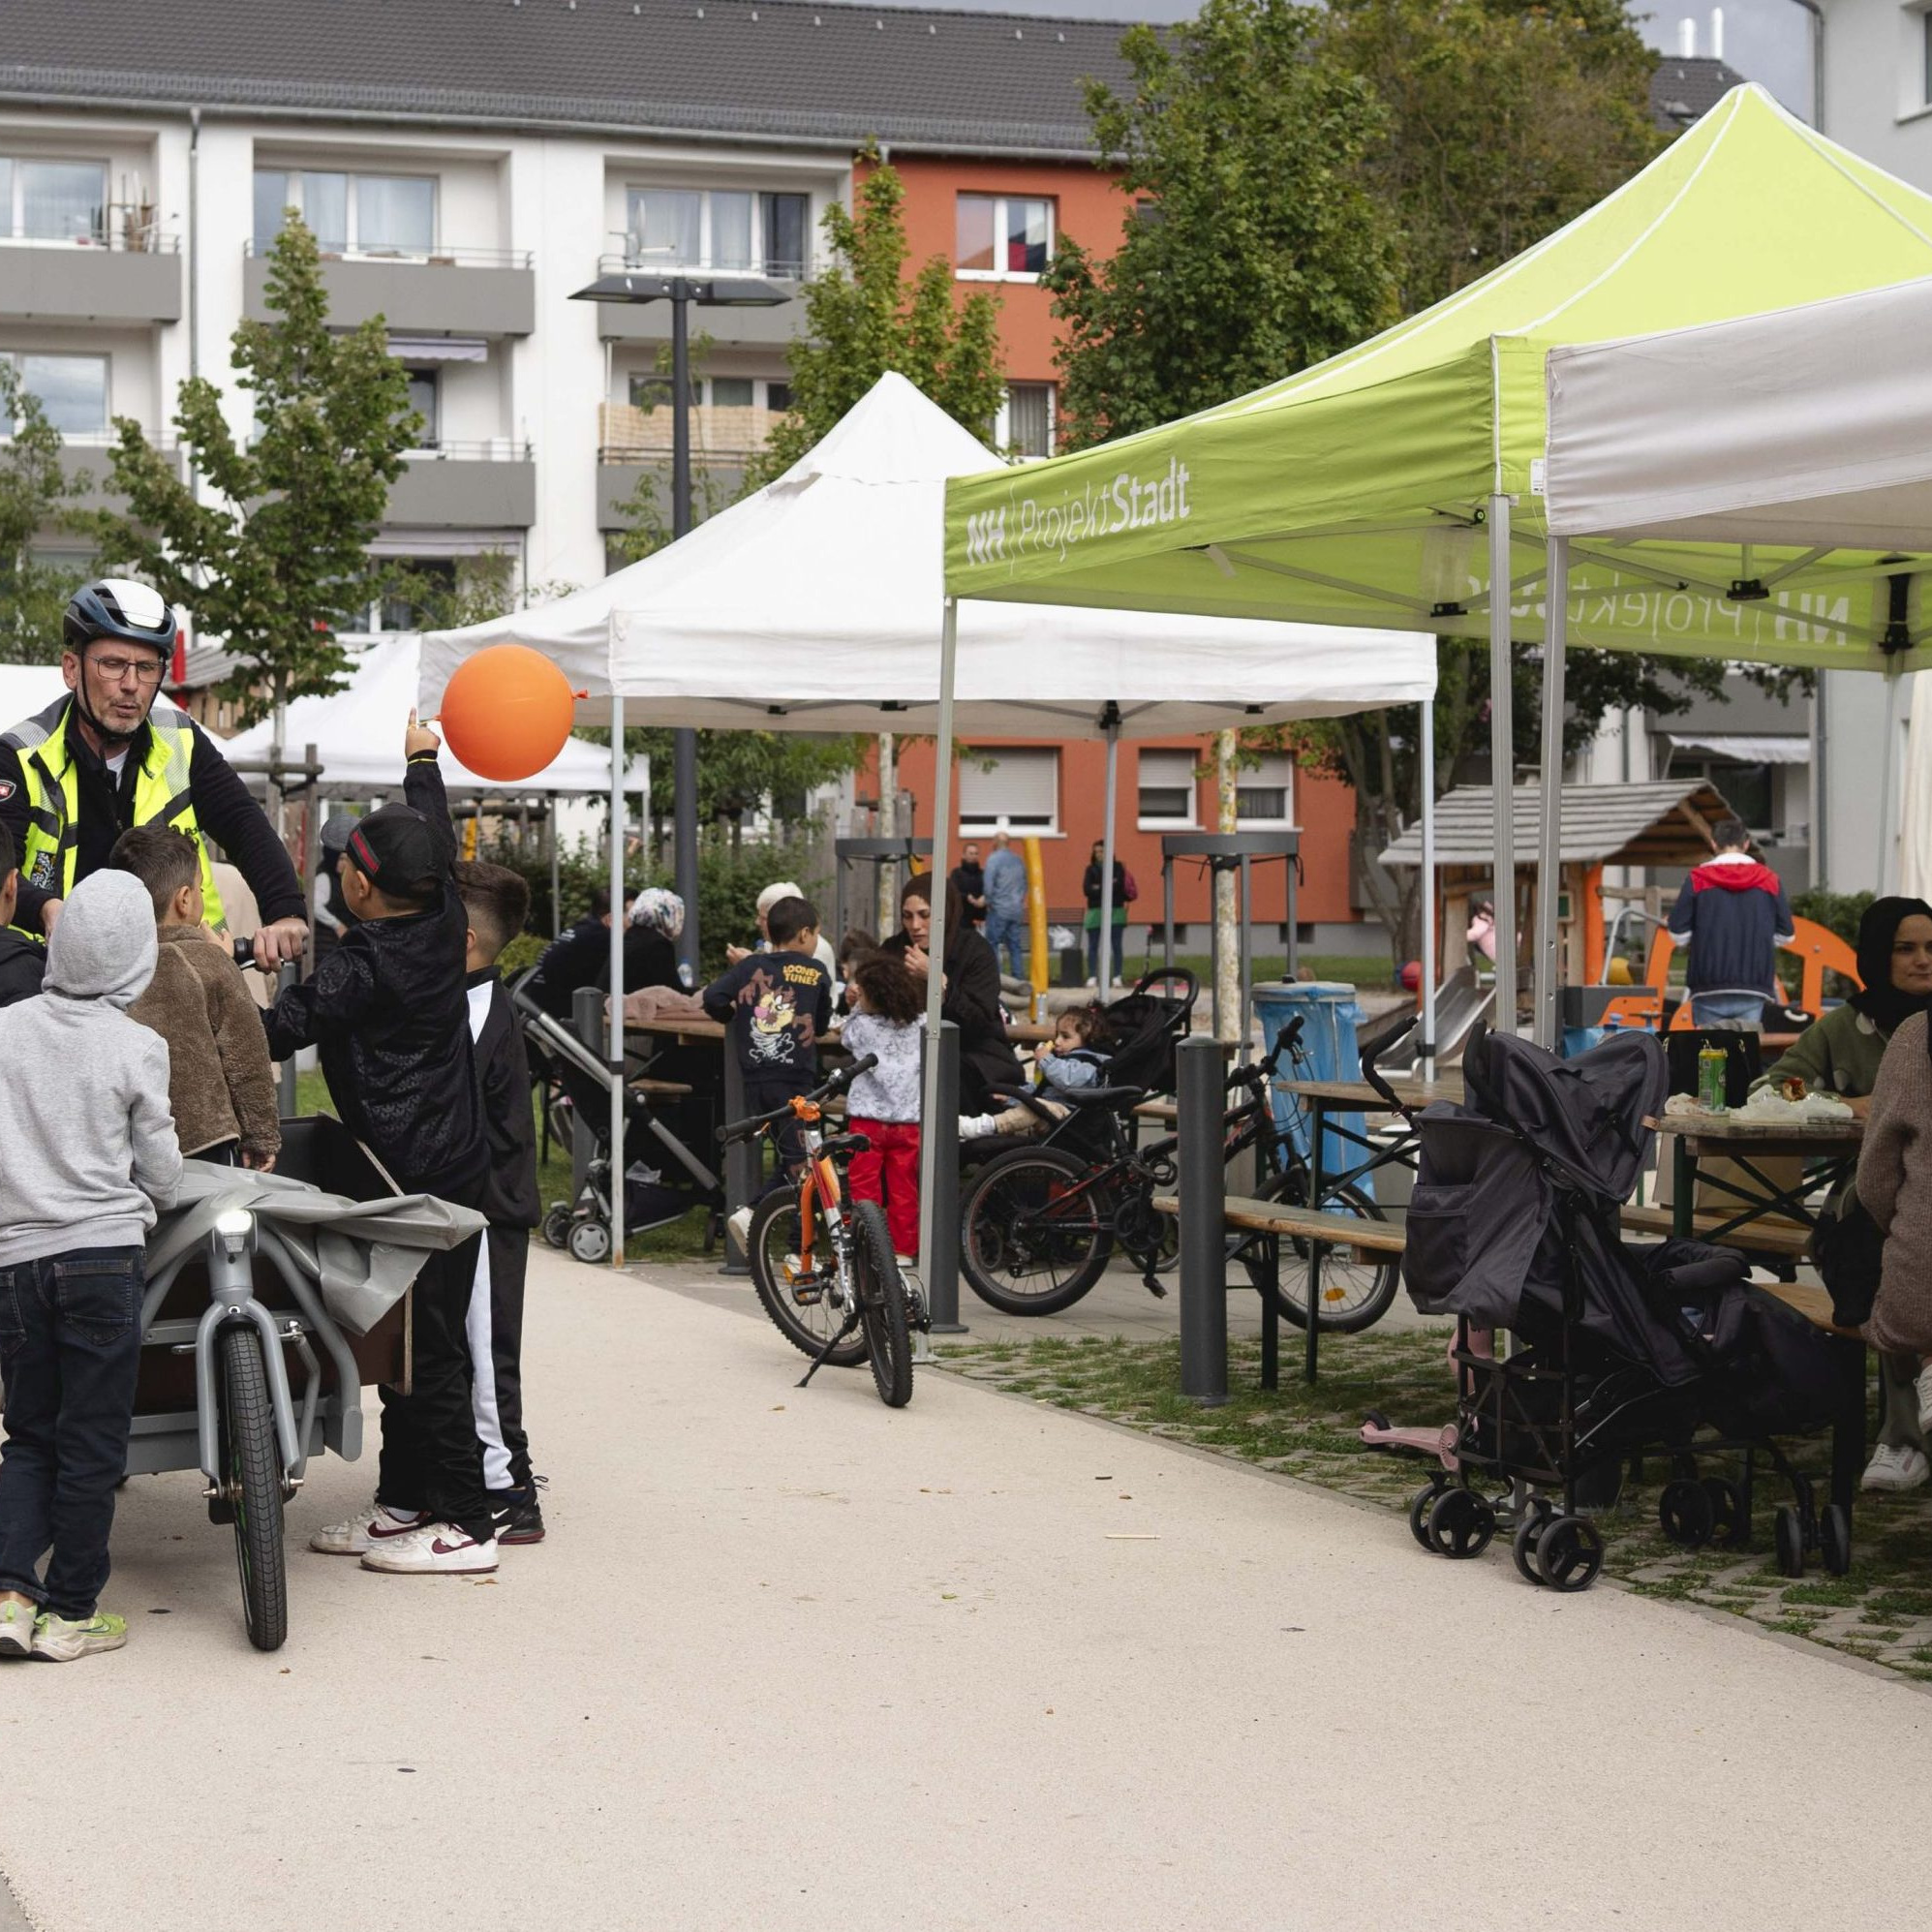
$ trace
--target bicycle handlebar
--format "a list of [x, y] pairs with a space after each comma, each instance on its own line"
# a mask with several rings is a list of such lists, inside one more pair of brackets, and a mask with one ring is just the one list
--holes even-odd
[[[788, 1100], [765, 1114], [721, 1127], [719, 1131], [720, 1145], [727, 1147], [751, 1138], [793, 1114], [792, 1100]], [[874, 1068], [878, 1063], [876, 1055], [868, 1055], [834, 1073], [818, 1088], [800, 1097], [812, 1101], [821, 1101], [834, 1095], [859, 1076]]]

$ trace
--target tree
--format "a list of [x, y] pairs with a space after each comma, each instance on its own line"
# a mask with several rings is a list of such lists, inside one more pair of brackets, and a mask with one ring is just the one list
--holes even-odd
[[787, 348], [793, 403], [747, 475], [747, 490], [761, 486], [801, 459], [888, 371], [897, 371], [976, 436], [988, 436], [1004, 397], [1004, 378], [997, 334], [997, 305], [985, 291], [974, 291], [956, 301], [952, 264], [936, 255], [907, 277], [908, 251], [903, 220], [904, 188], [898, 172], [870, 148], [859, 159], [866, 171], [856, 190], [854, 211], [832, 205], [821, 222], [833, 262], [804, 287], [807, 327]]
[[194, 377], [180, 386], [173, 425], [206, 489], [198, 492], [129, 418], [118, 417], [110, 474], [129, 509], [97, 518], [102, 545], [194, 613], [201, 632], [223, 638], [242, 665], [222, 687], [245, 723], [283, 710], [292, 696], [335, 690], [349, 666], [336, 630], [364, 610], [386, 577], [366, 553], [422, 420], [409, 406], [404, 370], [388, 352], [384, 322], [379, 315], [347, 333], [333, 333], [315, 238], [291, 209], [269, 258], [266, 321], [244, 320], [231, 337], [235, 383], [252, 409], [253, 428], [244, 440], [233, 431], [215, 383]]
[[1386, 119], [1367, 82], [1325, 56], [1321, 12], [1283, 0], [1207, 0], [1198, 17], [1172, 29], [1134, 26], [1120, 44], [1134, 78], [1130, 94], [1089, 81], [1086, 101], [1104, 167], [1118, 169], [1128, 205], [1117, 251], [1104, 261], [1063, 237], [1046, 279], [1062, 330], [1061, 440], [1074, 447], [1151, 427], [1283, 378], [1345, 349], [1396, 319], [1397, 232], [1393, 212], [1372, 194], [1365, 170]]
[[11, 440], [0, 445], [0, 661], [46, 664], [60, 656], [63, 606], [84, 579], [84, 572], [50, 563], [34, 552], [34, 539], [45, 530], [70, 528], [75, 523], [74, 501], [88, 487], [85, 474], [69, 478], [61, 462], [63, 441], [59, 430], [48, 420], [39, 400], [21, 385], [13, 359], [0, 354], [0, 425], [12, 430]]
[[1330, 58], [1367, 84], [1387, 113], [1387, 138], [1365, 158], [1365, 179], [1401, 225], [1401, 307], [1406, 314], [1426, 307], [1502, 263], [1596, 203], [1653, 157], [1666, 141], [1649, 114], [1649, 82], [1655, 62], [1623, 0], [1568, 0], [1560, 9], [1533, 0], [1330, 0], [1326, 43]]

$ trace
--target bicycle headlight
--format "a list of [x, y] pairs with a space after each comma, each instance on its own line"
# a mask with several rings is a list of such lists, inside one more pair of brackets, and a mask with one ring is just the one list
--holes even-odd
[[212, 1230], [229, 1259], [237, 1259], [248, 1252], [253, 1244], [256, 1224], [254, 1214], [246, 1209], [230, 1208], [217, 1214]]

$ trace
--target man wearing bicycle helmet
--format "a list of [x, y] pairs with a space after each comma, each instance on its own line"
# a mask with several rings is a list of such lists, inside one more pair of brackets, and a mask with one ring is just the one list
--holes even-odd
[[237, 867], [257, 899], [264, 922], [256, 939], [256, 963], [266, 971], [301, 954], [307, 938], [306, 908], [293, 867], [267, 819], [215, 746], [189, 717], [158, 694], [174, 648], [177, 627], [172, 611], [153, 587], [131, 579], [100, 579], [77, 592], [64, 614], [62, 671], [69, 694], [0, 736], [0, 824], [12, 834], [21, 872], [14, 926], [38, 939], [51, 934], [66, 896], [79, 880], [104, 868], [117, 837], [135, 825], [167, 822], [194, 837], [201, 850], [201, 883], [209, 920], [220, 927], [222, 913], [206, 842], [212, 839]]

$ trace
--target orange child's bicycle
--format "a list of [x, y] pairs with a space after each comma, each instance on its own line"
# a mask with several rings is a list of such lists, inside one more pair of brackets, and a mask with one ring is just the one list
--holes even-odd
[[766, 1114], [722, 1128], [720, 1138], [724, 1145], [775, 1133], [781, 1123], [796, 1120], [805, 1150], [795, 1184], [773, 1190], [754, 1211], [747, 1243], [753, 1283], [763, 1305], [782, 1336], [813, 1360], [799, 1386], [804, 1387], [824, 1365], [851, 1367], [869, 1360], [879, 1398], [891, 1407], [906, 1405], [912, 1394], [912, 1329], [930, 1326], [922, 1299], [899, 1271], [881, 1204], [850, 1200], [845, 1176], [852, 1157], [870, 1147], [865, 1135], [824, 1132], [823, 1104], [877, 1062], [870, 1056], [841, 1070], [820, 1088]]

